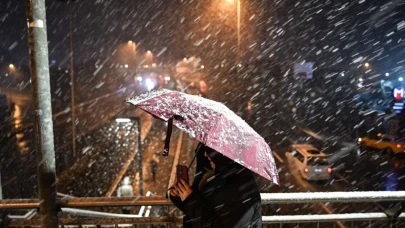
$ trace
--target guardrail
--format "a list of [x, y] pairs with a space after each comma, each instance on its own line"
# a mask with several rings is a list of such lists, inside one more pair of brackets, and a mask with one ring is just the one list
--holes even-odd
[[[149, 217], [142, 217], [138, 215], [128, 215], [76, 209], [74, 208], [97, 207], [148, 206], [170, 206], [173, 204], [164, 196], [140, 196], [136, 197], [96, 197], [78, 198], [66, 197], [58, 200], [57, 203], [61, 210], [61, 215], [68, 214], [79, 216], [85, 216], [88, 218], [59, 218], [60, 225], [106, 225], [129, 224], [180, 224], [182, 220], [181, 217], [171, 216]], [[269, 204], [314, 203], [324, 202], [345, 203], [377, 202], [392, 201], [405, 201], [405, 191], [390, 192], [380, 191], [374, 191], [370, 192], [323, 192], [301, 193], [261, 193], [262, 204]], [[382, 212], [378, 213], [373, 212], [371, 213], [326, 214], [310, 215], [288, 215], [266, 216], [262, 216], [263, 224], [286, 223], [309, 223], [348, 221], [369, 221], [370, 227], [373, 220], [383, 220], [392, 219]], [[7, 210], [12, 209], [39, 209], [39, 199], [11, 199], [11, 200], [0, 200], [0, 209]], [[40, 219], [32, 219], [32, 210], [30, 210], [30, 216], [7, 216], [11, 220], [5, 225], [10, 227], [23, 226], [40, 226]], [[405, 213], [399, 213], [395, 220], [405, 218]]]

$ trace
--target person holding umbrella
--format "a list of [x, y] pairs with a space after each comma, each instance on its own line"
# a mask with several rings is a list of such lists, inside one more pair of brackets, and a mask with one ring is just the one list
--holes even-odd
[[186, 214], [183, 220], [183, 227], [187, 228], [196, 227], [262, 227], [261, 199], [259, 190], [257, 186], [251, 171], [216, 151], [200, 143], [196, 153], [197, 160], [196, 175], [191, 186], [183, 180], [177, 183], [170, 189], [170, 198], [175, 205]]

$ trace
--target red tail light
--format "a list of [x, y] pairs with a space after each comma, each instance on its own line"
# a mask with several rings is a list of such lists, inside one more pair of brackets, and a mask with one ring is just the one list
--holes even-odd
[[396, 161], [394, 163], [394, 168], [398, 168], [399, 167], [399, 163], [400, 162]]
[[401, 144], [397, 144], [396, 146], [397, 148], [401, 148], [403, 146]]
[[332, 168], [328, 167], [330, 168], [327, 168], [327, 171], [330, 175], [332, 172]]
[[308, 168], [304, 168], [304, 172], [307, 173], [309, 172], [309, 169]]

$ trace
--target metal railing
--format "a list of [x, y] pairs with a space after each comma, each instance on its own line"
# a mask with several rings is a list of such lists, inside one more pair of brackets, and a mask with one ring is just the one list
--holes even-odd
[[[129, 224], [181, 224], [182, 221], [181, 216], [172, 216], [172, 215], [156, 217], [144, 217], [137, 215], [130, 215], [107, 213], [95, 211], [77, 209], [77, 208], [100, 207], [149, 206], [172, 206], [171, 202], [163, 196], [140, 196], [136, 197], [96, 197], [78, 198], [66, 197], [58, 200], [56, 204], [60, 207], [61, 215], [68, 214], [78, 216], [86, 216], [86, 218], [59, 218], [59, 225], [106, 225]], [[262, 204], [286, 204], [327, 202], [340, 203], [384, 202], [389, 201], [405, 201], [405, 191], [390, 192], [382, 191], [375, 191], [371, 192], [323, 192], [301, 193], [261, 193]], [[392, 219], [382, 212], [372, 212], [368, 213], [327, 214], [307, 215], [288, 215], [262, 216], [263, 224], [286, 223], [310, 223], [349, 221], [368, 221], [371, 227], [371, 221], [378, 220], [387, 220]], [[13, 199], [0, 201], [0, 209], [7, 210], [14, 209], [38, 209], [40, 204], [38, 199]], [[40, 226], [40, 219], [29, 219], [33, 217], [31, 210], [28, 216], [7, 216], [11, 220], [5, 225], [10, 227], [33, 226]], [[396, 219], [405, 219], [405, 213], [401, 213]]]

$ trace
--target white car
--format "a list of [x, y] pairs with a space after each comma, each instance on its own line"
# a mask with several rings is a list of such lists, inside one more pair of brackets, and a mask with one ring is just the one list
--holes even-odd
[[297, 169], [300, 174], [304, 179], [317, 181], [320, 180], [327, 180], [331, 179], [332, 169], [327, 159], [327, 155], [320, 150], [316, 148], [310, 144], [293, 144], [290, 148], [285, 154], [287, 158], [288, 162], [290, 168]]

